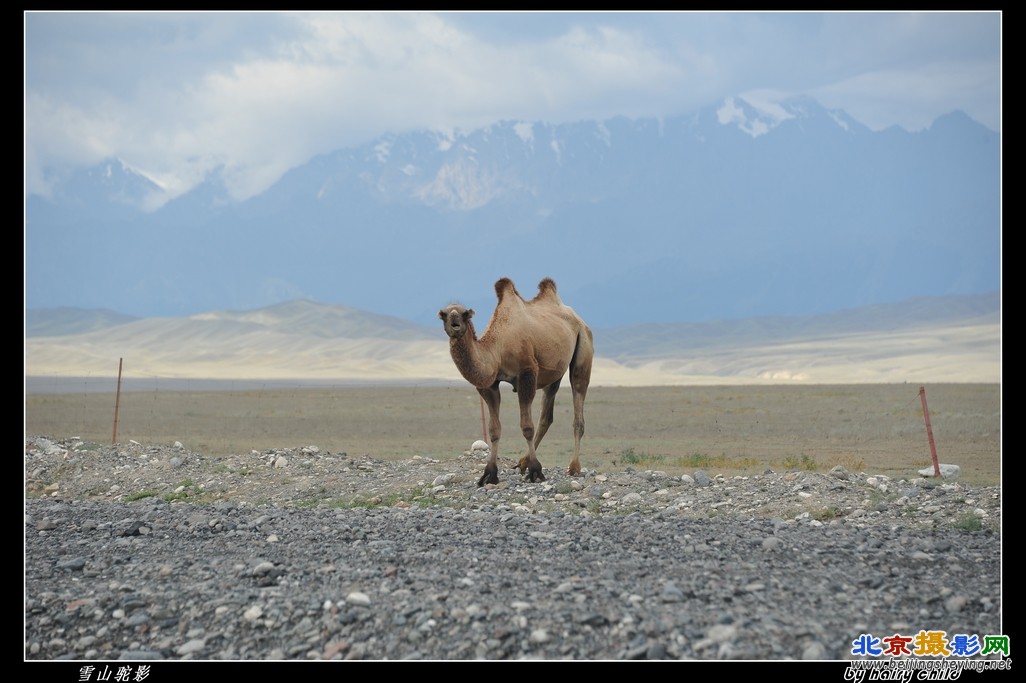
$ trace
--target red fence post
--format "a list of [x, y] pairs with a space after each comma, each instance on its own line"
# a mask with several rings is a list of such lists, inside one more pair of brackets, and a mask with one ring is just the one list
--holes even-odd
[[112, 446], [117, 444], [117, 436], [118, 420], [120, 396], [120, 391], [122, 372], [123, 358], [119, 358], [119, 367], [116, 394], [116, 402], [115, 407], [113, 429]]
[[934, 469], [934, 477], [941, 477], [932, 429], [929, 417], [925, 392], [925, 387], [920, 386], [919, 391], [923, 408], [924, 416]]

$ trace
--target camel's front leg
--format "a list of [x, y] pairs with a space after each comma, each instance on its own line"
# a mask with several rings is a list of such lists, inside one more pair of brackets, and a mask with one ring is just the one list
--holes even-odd
[[486, 484], [499, 484], [497, 462], [498, 444], [501, 434], [501, 425], [499, 415], [500, 394], [497, 383], [491, 387], [478, 390], [487, 405], [490, 417], [489, 424], [490, 454], [483, 476], [479, 479], [478, 486], [480, 487]]
[[528, 370], [521, 373], [518, 377], [518, 392], [521, 416], [521, 428], [523, 435], [527, 442], [528, 452], [520, 461], [519, 466], [522, 474], [527, 470], [528, 481], [532, 482], [545, 480], [541, 465], [536, 456], [535, 443], [534, 444], [535, 430], [532, 415], [532, 404], [536, 391], [536, 371]]

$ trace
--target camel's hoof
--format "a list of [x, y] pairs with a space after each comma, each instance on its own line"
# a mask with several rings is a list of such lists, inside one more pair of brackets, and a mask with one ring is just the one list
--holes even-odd
[[487, 484], [498, 485], [499, 481], [497, 471], [489, 471], [487, 468], [485, 472], [479, 480], [477, 486], [481, 487]]
[[536, 471], [532, 470], [528, 476], [528, 481], [532, 483], [545, 481], [545, 477], [541, 470]]

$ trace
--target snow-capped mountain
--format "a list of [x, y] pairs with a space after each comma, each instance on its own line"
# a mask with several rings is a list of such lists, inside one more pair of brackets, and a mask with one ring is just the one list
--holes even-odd
[[470, 132], [419, 132], [384, 137], [366, 145], [319, 156], [290, 171], [263, 193], [238, 203], [231, 200], [218, 173], [155, 211], [147, 211], [157, 186], [114, 160], [57, 182], [52, 198], [29, 197], [26, 206], [26, 304], [30, 307], [72, 306], [111, 309], [135, 315], [182, 315], [210, 309], [252, 308], [298, 298], [345, 304], [426, 324], [451, 299], [460, 299], [487, 314], [493, 303], [492, 281], [508, 274], [528, 296], [543, 275], [556, 278], [562, 297], [595, 325], [728, 319], [760, 315], [802, 315], [914, 297], [991, 291], [1000, 288], [1000, 136], [958, 112], [941, 117], [925, 132], [871, 131], [840, 111], [829, 111], [804, 96], [771, 107], [737, 97], [688, 115], [663, 119], [615, 119], [556, 125], [508, 121]]

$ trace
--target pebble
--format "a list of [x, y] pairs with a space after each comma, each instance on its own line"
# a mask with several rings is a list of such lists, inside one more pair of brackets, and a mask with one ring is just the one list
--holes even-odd
[[[25, 560], [25, 659], [198, 660], [340, 659], [401, 660], [851, 659], [851, 643], [863, 633], [880, 637], [926, 629], [958, 634], [1001, 634], [1001, 504], [999, 487], [973, 489], [958, 481], [929, 485], [862, 473], [770, 472], [745, 478], [700, 471], [685, 477], [628, 469], [569, 477], [559, 467], [546, 468], [546, 482], [528, 483], [507, 465], [496, 488], [477, 488], [485, 454], [389, 462], [326, 452], [311, 446], [215, 459], [175, 446], [181, 464], [171, 465], [170, 448], [133, 444], [90, 452], [96, 470], [61, 467], [71, 442], [26, 439]], [[131, 497], [146, 489], [160, 495]]]

